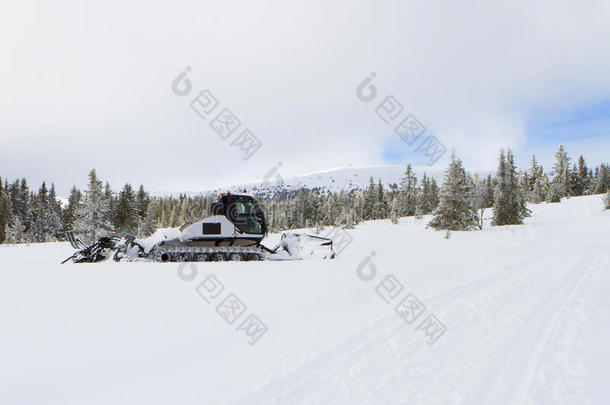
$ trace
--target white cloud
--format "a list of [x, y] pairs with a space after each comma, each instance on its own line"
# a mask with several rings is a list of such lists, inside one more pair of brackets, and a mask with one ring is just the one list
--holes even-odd
[[[526, 145], [525, 118], [535, 108], [564, 108], [605, 98], [610, 90], [610, 23], [610, 4], [604, 1], [428, 2], [402, 1], [377, 3], [347, 0], [334, 2], [229, 2], [179, 1], [170, 3], [110, 1], [95, 5], [74, 1], [54, 2], [14, 2], [0, 17], [0, 46], [5, 59], [0, 65], [0, 155], [2, 176], [26, 176], [34, 181], [53, 180], [64, 192], [73, 182], [85, 183], [87, 170], [93, 166], [116, 187], [125, 182], [143, 183], [153, 189], [205, 188], [260, 178], [279, 160], [288, 175], [348, 164], [362, 165], [381, 163], [382, 138], [391, 132], [374, 114], [373, 107], [358, 101], [354, 88], [371, 71], [377, 72], [376, 85], [382, 95], [393, 94], [449, 147], [454, 146], [469, 167], [494, 165], [497, 149], [506, 145], [517, 149]], [[189, 109], [188, 101], [171, 94], [170, 81], [188, 64], [195, 89], [210, 88], [265, 144], [251, 160], [245, 161]]]

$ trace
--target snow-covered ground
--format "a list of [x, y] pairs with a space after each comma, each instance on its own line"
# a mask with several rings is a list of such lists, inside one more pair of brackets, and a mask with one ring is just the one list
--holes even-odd
[[[425, 229], [425, 222], [405, 217], [397, 226], [386, 221], [367, 222], [348, 232], [353, 242], [333, 261], [200, 263], [195, 279], [179, 278], [177, 264], [146, 263], [58, 264], [73, 251], [66, 243], [0, 247], [0, 404], [11, 404], [413, 404], [607, 404], [610, 397], [610, 237], [610, 211], [601, 211], [601, 195], [533, 206], [533, 215], [524, 226], [488, 227], [483, 231], [451, 234]], [[215, 310], [231, 292], [247, 307], [231, 325]], [[208, 304], [196, 289], [212, 273], [226, 288]], [[240, 325], [252, 313], [268, 327], [252, 346]], [[424, 311], [402, 312], [411, 323], [400, 317], [394, 309], [410, 293], [426, 306]], [[431, 318], [443, 323], [446, 332], [429, 324]]]

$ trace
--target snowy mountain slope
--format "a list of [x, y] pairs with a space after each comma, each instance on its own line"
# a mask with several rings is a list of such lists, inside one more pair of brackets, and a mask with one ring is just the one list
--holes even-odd
[[[222, 404], [363, 404], [378, 403], [401, 404], [605, 404], [610, 393], [606, 378], [610, 369], [610, 298], [610, 240], [610, 211], [601, 211], [600, 196], [572, 198], [559, 204], [533, 205], [533, 215], [524, 226], [487, 227], [478, 232], [454, 232], [447, 241], [442, 233], [425, 228], [426, 219], [403, 218], [397, 226], [387, 221], [369, 221], [348, 232], [353, 241], [334, 261], [202, 263], [193, 282], [178, 278], [176, 264], [144, 263], [58, 264], [72, 249], [64, 243], [23, 246], [0, 246], [0, 313], [4, 327], [0, 339], [0, 403], [94, 404], [171, 403]], [[212, 273], [227, 287], [222, 296], [232, 292], [269, 327], [266, 333], [253, 346], [239, 329], [241, 319], [229, 325], [217, 312], [218, 300], [207, 304], [196, 288]], [[425, 307], [425, 312], [409, 324], [393, 308], [411, 292]], [[432, 345], [419, 324], [433, 313], [447, 328]], [[390, 275], [404, 287], [392, 300], [378, 285]]]
[[[312, 189], [317, 188], [333, 192], [344, 190], [362, 189], [367, 187], [371, 177], [385, 185], [398, 184], [403, 176], [407, 165], [380, 165], [365, 167], [342, 167], [296, 176], [283, 176], [281, 167], [276, 166], [263, 176], [264, 178], [257, 181], [223, 187], [202, 193], [215, 193], [230, 190], [251, 193], [262, 193], [286, 190], [294, 190], [303, 187]], [[419, 180], [425, 174], [436, 179], [441, 184], [445, 168], [434, 167], [414, 167], [414, 171]], [[180, 193], [171, 193], [158, 191], [151, 194], [160, 196]], [[201, 192], [192, 191], [181, 194], [194, 195], [202, 194]], [[479, 175], [486, 176], [490, 171], [479, 171]]]
[[[292, 177], [283, 177], [280, 168], [271, 175], [267, 174], [268, 179], [251, 183], [233, 186], [234, 190], [243, 189], [248, 191], [267, 190], [275, 188], [296, 189], [303, 187], [312, 189], [317, 188], [337, 192], [342, 190], [363, 189], [369, 186], [369, 180], [372, 176], [376, 181], [381, 180], [382, 184], [386, 185], [399, 183], [405, 172], [406, 165], [380, 165], [365, 167], [343, 167], [320, 171]], [[419, 167], [414, 167], [415, 174], [420, 178], [425, 174], [442, 180], [443, 168]], [[276, 173], [280, 176], [276, 178]]]

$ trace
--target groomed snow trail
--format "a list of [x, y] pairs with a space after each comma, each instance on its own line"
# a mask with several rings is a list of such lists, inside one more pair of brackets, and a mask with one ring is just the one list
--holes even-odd
[[[241, 393], [234, 389], [217, 393], [217, 401], [221, 404], [223, 398], [229, 403], [341, 403], [427, 403], [503, 404], [527, 403], [534, 375], [545, 344], [551, 339], [554, 327], [579, 286], [590, 281], [593, 269], [591, 256], [583, 255], [566, 263], [566, 257], [534, 260], [526, 267], [508, 266], [509, 276], [504, 272], [482, 283], [473, 283], [429, 301], [435, 313], [449, 325], [447, 340], [430, 347], [392, 312], [330, 346], [324, 344], [302, 364], [273, 375], [265, 375]], [[554, 265], [552, 273], [548, 271], [548, 264]]]
[[[564, 318], [566, 314], [582, 321], [587, 312], [570, 313], [577, 301], [588, 300], [597, 292], [595, 283], [601, 272], [610, 270], [610, 261], [604, 251], [610, 244], [596, 238], [559, 242], [554, 235], [563, 229], [552, 226], [548, 228], [534, 226], [537, 219], [551, 223], [560, 206], [542, 208], [539, 217], [528, 221], [537, 231], [527, 230], [528, 242], [535, 247], [536, 254], [504, 266], [493, 274], [423, 300], [450, 327], [445, 340], [430, 348], [392, 312], [373, 321], [361, 329], [332, 343], [320, 342], [306, 360], [295, 366], [265, 375], [245, 388], [216, 392], [215, 400], [219, 403], [382, 403], [445, 404], [449, 403], [480, 404], [589, 403], [586, 395], [566, 397], [559, 395], [558, 387], [574, 385], [575, 369], [581, 368], [581, 364], [564, 364], [563, 380], [545, 381], [546, 387], [540, 385], [541, 361], [544, 354], [553, 358], [568, 357], [580, 348], [578, 338], [554, 353], [544, 352], [560, 333], [567, 333], [560, 323], [572, 321]], [[579, 220], [587, 217], [587, 212], [582, 212]]]
[[[199, 280], [189, 283], [178, 279], [174, 264], [110, 263], [80, 266], [56, 264], [70, 249], [60, 243], [26, 247], [0, 247], [0, 263], [9, 263], [0, 272], [0, 309], [6, 328], [0, 339], [1, 403], [64, 403], [320, 404], [606, 404], [610, 389], [605, 383], [610, 369], [610, 298], [610, 211], [602, 211], [598, 195], [531, 207], [534, 215], [522, 226], [487, 228], [481, 232], [454, 233], [449, 240], [409, 217], [396, 226], [383, 220], [367, 223], [350, 232], [354, 241], [335, 261], [308, 261], [284, 263], [215, 263], [200, 265]], [[252, 347], [216, 314], [214, 307], [202, 301], [194, 289], [204, 275], [213, 273], [269, 325], [268, 333]], [[387, 274], [393, 274], [404, 286], [403, 296], [410, 291], [426, 305], [426, 312], [410, 326], [375, 293], [375, 288]], [[428, 314], [435, 314], [448, 329], [432, 346], [415, 326]], [[354, 270], [374, 249], [377, 278], [370, 282], [361, 281]]]

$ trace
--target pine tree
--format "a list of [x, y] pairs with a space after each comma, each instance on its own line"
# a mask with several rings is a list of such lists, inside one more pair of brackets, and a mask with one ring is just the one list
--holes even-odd
[[375, 204], [377, 195], [376, 190], [374, 179], [370, 176], [369, 182], [369, 186], [364, 192], [363, 214], [362, 215], [363, 219], [366, 220], [374, 219]]
[[322, 208], [323, 212], [323, 219], [322, 221], [324, 225], [331, 226], [335, 224], [338, 208], [338, 205], [336, 201], [335, 195], [332, 195], [325, 201]]
[[547, 194], [547, 202], [556, 203], [560, 202], [562, 197], [563, 189], [560, 183], [558, 182], [551, 182], [549, 186], [549, 190]]
[[158, 226], [160, 228], [167, 228], [169, 225], [169, 221], [166, 215], [166, 213], [165, 208], [162, 208], [161, 215]]
[[478, 221], [476, 212], [472, 202], [472, 195], [473, 191], [460, 159], [452, 152], [450, 164], [445, 173], [444, 181], [440, 193], [440, 201], [433, 218], [429, 225], [435, 229], [458, 230], [462, 231], [476, 229]]
[[348, 209], [343, 209], [341, 215], [341, 224], [344, 230], [345, 229], [353, 229], [354, 227], [354, 219], [352, 211]]
[[590, 195], [594, 193], [594, 184], [593, 173], [592, 169], [589, 168], [587, 175], [586, 180], [587, 187], [586, 194]]
[[401, 210], [401, 209], [398, 196], [394, 196], [390, 204], [390, 219], [393, 224], [397, 224], [400, 216]]
[[384, 189], [380, 179], [376, 188], [375, 212], [374, 217], [377, 219], [383, 219], [388, 217], [389, 209], [387, 201], [385, 197]]
[[46, 242], [46, 234], [49, 226], [47, 223], [48, 199], [48, 191], [45, 182], [43, 182], [41, 187], [38, 192], [38, 195], [32, 196], [31, 201], [30, 211], [29, 213], [31, 218], [30, 222], [31, 224], [30, 231], [33, 238], [32, 242]]
[[578, 196], [588, 194], [591, 185], [588, 178], [589, 170], [587, 166], [586, 162], [582, 154], [578, 159], [577, 163], [574, 167], [572, 171], [571, 186], [571, 194]]
[[147, 237], [151, 235], [155, 232], [157, 228], [157, 224], [154, 215], [154, 207], [152, 203], [148, 205], [146, 214], [144, 218], [140, 223], [140, 228], [138, 231], [138, 235], [142, 237]]
[[559, 197], [570, 197], [570, 181], [571, 173], [569, 161], [570, 160], [565, 150], [561, 144], [555, 155], [556, 161], [553, 167], [553, 176], [552, 184], [555, 185], [553, 192], [560, 195]]
[[96, 240], [104, 234], [112, 232], [112, 227], [107, 221], [109, 214], [109, 208], [108, 201], [104, 197], [102, 189], [102, 182], [98, 180], [96, 171], [93, 168], [89, 174], [89, 182], [87, 191], [85, 191], [85, 196], [78, 204], [75, 211], [74, 226], [74, 231], [86, 242], [92, 242]]
[[20, 218], [24, 223], [28, 216], [30, 200], [30, 192], [25, 178], [22, 178], [19, 191], [18, 198], [19, 203], [17, 207]]
[[430, 196], [431, 194], [432, 209], [435, 210], [438, 206], [440, 202], [440, 190], [438, 186], [435, 178], [432, 178], [430, 188], [431, 186], [431, 191]]
[[123, 234], [135, 234], [137, 233], [140, 222], [136, 200], [136, 196], [131, 185], [126, 183], [125, 185], [119, 194], [116, 204], [115, 211], [114, 226], [118, 233]]
[[115, 207], [115, 196], [109, 183], [107, 181], [104, 188], [104, 193], [103, 198], [107, 207], [106, 213], [102, 221], [109, 224], [112, 223], [116, 214]]
[[606, 193], [606, 195], [604, 197], [604, 203], [605, 209], [610, 209], [610, 191], [609, 189]]
[[522, 189], [525, 193], [527, 202], [538, 203], [544, 201], [548, 192], [547, 187], [548, 179], [547, 179], [543, 169], [537, 162], [535, 155], [532, 155], [531, 166], [529, 172], [526, 173], [527, 183], [527, 189]]
[[417, 200], [417, 206], [416, 210], [419, 215], [426, 215], [430, 214], [434, 211], [436, 204], [435, 202], [436, 198], [435, 191], [432, 184], [432, 180], [424, 173], [423, 177], [422, 177]]
[[12, 209], [11, 202], [6, 185], [3, 188], [2, 180], [0, 177], [0, 244], [5, 242], [7, 238], [8, 229], [12, 222]]
[[30, 197], [30, 208], [28, 214], [30, 221], [30, 227], [28, 231], [32, 238], [32, 242], [41, 242], [54, 241], [61, 233], [63, 226], [61, 219], [61, 209], [57, 200], [54, 184], [48, 191], [45, 181], [43, 182], [38, 192]]
[[[25, 229], [29, 227], [30, 195], [30, 191], [27, 185], [27, 182], [24, 177], [23, 179], [14, 181], [9, 187], [9, 194], [11, 201], [11, 205], [13, 209], [13, 215], [15, 218], [19, 218], [21, 226]], [[25, 234], [25, 230], [24, 230], [23, 234]]]
[[62, 210], [61, 205], [58, 201], [54, 183], [51, 183], [51, 188], [49, 192], [48, 205], [48, 214], [47, 223], [49, 227], [49, 234], [55, 237], [57, 237], [63, 233], [64, 229], [64, 225], [62, 221]]
[[601, 194], [607, 192], [610, 188], [610, 170], [607, 165], [601, 164], [596, 170], [594, 179], [593, 194]]
[[490, 207], [489, 204], [490, 199], [488, 194], [489, 188], [487, 184], [487, 180], [480, 180], [475, 173], [474, 180], [474, 208], [479, 211], [478, 218], [479, 216], [479, 224], [478, 222], [479, 229], [483, 229], [483, 221], [485, 209]]
[[178, 204], [176, 204], [172, 207], [170, 218], [169, 216], [168, 226], [172, 228], [175, 228], [179, 226], [179, 209]]
[[150, 198], [148, 194], [145, 190], [143, 185], [140, 185], [137, 194], [136, 198], [136, 202], [138, 214], [143, 221], [146, 216], [150, 202]]
[[68, 199], [68, 203], [65, 209], [64, 209], [62, 217], [64, 225], [67, 230], [73, 229], [74, 225], [75, 215], [77, 208], [81, 201], [82, 196], [80, 191], [74, 185], [71, 190], [70, 195]]
[[399, 216], [414, 216], [417, 205], [418, 194], [417, 185], [417, 179], [410, 164], [408, 164], [404, 175], [400, 182], [400, 201], [402, 208]]
[[156, 221], [157, 226], [161, 228], [161, 219], [163, 211], [163, 200], [155, 200], [153, 206], [154, 204], [154, 217]]
[[485, 181], [486, 189], [486, 193], [485, 193], [487, 197], [486, 204], [486, 208], [492, 208], [494, 203], [494, 198], [495, 182], [491, 174], [489, 174], [486, 179]]
[[26, 241], [25, 228], [21, 221], [21, 220], [18, 216], [14, 216], [12, 224], [9, 226], [7, 234], [7, 242], [15, 244], [22, 243]]
[[525, 202], [527, 201], [527, 197], [529, 188], [529, 182], [527, 173], [518, 168], [516, 168], [517, 183], [522, 194]]
[[512, 152], [509, 148], [505, 154], [503, 149], [500, 153], [498, 170], [496, 176], [497, 184], [494, 193], [494, 209], [492, 225], [522, 224], [524, 217], [529, 216], [529, 211], [526, 206], [523, 192], [520, 187]]
[[32, 236], [31, 242], [45, 242], [45, 231], [46, 225], [44, 222], [45, 210], [43, 198], [41, 197], [39, 192], [39, 196], [33, 196], [31, 199], [30, 209], [29, 214], [31, 218], [30, 222], [31, 226], [30, 226], [29, 230]]

